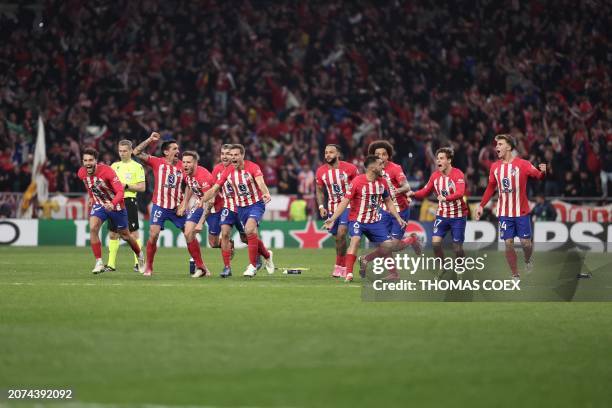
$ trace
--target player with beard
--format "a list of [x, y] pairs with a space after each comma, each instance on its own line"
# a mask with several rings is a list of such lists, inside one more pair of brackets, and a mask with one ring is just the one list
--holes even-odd
[[99, 231], [103, 223], [107, 220], [112, 220], [117, 233], [128, 243], [137, 257], [139, 269], [144, 270], [144, 261], [142, 252], [138, 244], [129, 232], [127, 211], [123, 202], [124, 191], [123, 186], [115, 172], [111, 167], [101, 163], [97, 163], [98, 153], [94, 148], [85, 148], [82, 154], [82, 166], [78, 171], [77, 175], [84, 183], [90, 197], [91, 207], [89, 220], [90, 232], [90, 244], [95, 257], [96, 263], [92, 271], [95, 275], [105, 271], [105, 267], [102, 260], [102, 252]]
[[184, 233], [186, 240], [188, 250], [195, 263], [195, 271], [192, 277], [197, 278], [204, 276], [210, 276], [210, 272], [204, 264], [202, 257], [199, 243], [195, 235], [202, 231], [204, 221], [209, 213], [209, 203], [202, 200], [204, 193], [211, 188], [214, 183], [211, 173], [206, 169], [198, 165], [199, 156], [197, 152], [193, 151], [185, 151], [182, 158], [183, 168], [187, 185], [184, 199], [177, 210], [177, 215], [184, 216], [187, 207], [190, 203], [192, 196], [196, 197], [194, 206], [189, 209], [186, 216]]
[[[325, 219], [331, 217], [339, 204], [348, 191], [351, 182], [358, 173], [357, 167], [350, 163], [339, 160], [341, 153], [340, 145], [330, 144], [325, 147], [324, 158], [326, 163], [320, 166], [316, 172], [316, 195], [320, 216]], [[332, 277], [346, 277], [346, 272], [345, 259], [347, 248], [347, 242], [346, 237], [347, 233], [348, 217], [351, 208], [347, 208], [335, 222], [329, 232], [335, 237], [336, 243], [336, 261], [334, 269], [332, 273]], [[327, 205], [324, 204], [324, 187], [327, 194]]]
[[484, 207], [498, 188], [497, 214], [499, 225], [500, 237], [505, 243], [505, 254], [514, 280], [521, 280], [517, 268], [517, 256], [514, 246], [514, 238], [519, 237], [523, 250], [527, 274], [533, 270], [533, 260], [532, 232], [529, 203], [527, 196], [527, 182], [530, 177], [539, 180], [545, 179], [546, 171], [546, 164], [540, 164], [538, 170], [529, 162], [513, 155], [516, 143], [510, 134], [500, 134], [495, 137], [498, 160], [491, 165], [488, 184], [476, 213], [477, 221], [482, 215]]
[[163, 157], [156, 157], [142, 151], [152, 143], [160, 141], [160, 134], [154, 131], [150, 137], [137, 146], [134, 150], [134, 154], [152, 168], [154, 175], [154, 189], [152, 203], [149, 237], [147, 244], [147, 258], [144, 276], [151, 276], [153, 272], [153, 262], [157, 247], [157, 242], [160, 232], [164, 227], [165, 221], [170, 221], [180, 230], [184, 230], [185, 217], [177, 214], [177, 209], [183, 198], [181, 187], [184, 177], [182, 163], [179, 159], [179, 149], [176, 140], [167, 140], [162, 143], [161, 148]]
[[[233, 226], [237, 229], [240, 235], [241, 241], [246, 244], [248, 243], [243, 227], [239, 220], [236, 210], [236, 205], [234, 197], [234, 192], [230, 181], [226, 181], [220, 189], [215, 198], [215, 209], [219, 208], [218, 215], [221, 234], [220, 244], [224, 268], [220, 275], [221, 278], [226, 278], [232, 276], [231, 265], [231, 260], [234, 254], [234, 242], [231, 236]], [[221, 146], [220, 158], [221, 162], [214, 167], [212, 175], [215, 182], [220, 178], [226, 168], [231, 165], [230, 160], [230, 152], [233, 144], [225, 144]], [[256, 268], [259, 270], [262, 264], [259, 255]]]
[[230, 181], [236, 206], [236, 211], [239, 221], [243, 227], [247, 238], [249, 258], [249, 264], [243, 274], [246, 278], [256, 276], [257, 269], [256, 265], [258, 255], [263, 256], [266, 269], [269, 274], [274, 274], [273, 253], [267, 249], [258, 235], [258, 225], [265, 211], [265, 204], [271, 201], [270, 194], [264, 180], [260, 167], [252, 161], [244, 160], [245, 148], [239, 144], [234, 144], [230, 150], [231, 166], [226, 167], [221, 176], [210, 190], [205, 193], [203, 200], [207, 201], [213, 198], [226, 182]]
[[[409, 207], [411, 200], [408, 194], [411, 190], [409, 184], [401, 166], [389, 160], [393, 155], [394, 151], [393, 146], [387, 141], [383, 140], [379, 140], [371, 143], [368, 147], [368, 154], [376, 156], [382, 160], [384, 169], [382, 175], [389, 185], [392, 202], [400, 216], [405, 222], [409, 221], [410, 211]], [[360, 276], [365, 276], [367, 264], [376, 258], [381, 257], [388, 257], [391, 252], [396, 252], [401, 251], [411, 245], [417, 256], [422, 255], [422, 248], [416, 234], [412, 234], [408, 237], [404, 238], [404, 229], [391, 214], [388, 207], [385, 203], [381, 211], [382, 219], [386, 224], [391, 237], [391, 244], [380, 245], [377, 249], [364, 256], [359, 258], [360, 272]]]
[[[407, 224], [400, 216], [392, 202], [388, 184], [382, 176], [383, 168], [383, 161], [374, 155], [368, 155], [365, 160], [364, 165], [367, 173], [356, 176], [351, 183], [348, 191], [337, 207], [332, 216], [325, 221], [324, 226], [330, 231], [336, 221], [350, 205], [349, 222], [348, 229], [350, 237], [350, 242], [346, 257], [346, 267], [347, 271], [345, 281], [349, 282], [353, 280], [353, 275], [352, 271], [363, 234], [374, 244], [390, 246], [392, 242], [388, 229], [387, 223], [381, 219], [380, 208], [383, 203], [387, 204], [391, 214], [403, 229]], [[398, 274], [393, 267], [389, 274]]]

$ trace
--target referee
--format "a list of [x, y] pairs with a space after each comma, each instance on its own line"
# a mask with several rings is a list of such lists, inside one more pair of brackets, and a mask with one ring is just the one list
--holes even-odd
[[[114, 163], [111, 166], [124, 186], [124, 200], [128, 215], [128, 225], [130, 233], [142, 250], [142, 241], [139, 236], [139, 228], [138, 211], [136, 201], [136, 192], [145, 192], [145, 175], [143, 166], [132, 159], [132, 142], [128, 140], [121, 140], [118, 144], [118, 152], [121, 160]], [[105, 267], [105, 271], [116, 271], [116, 259], [119, 247], [119, 235], [114, 224], [109, 218], [109, 257], [107, 265]], [[138, 272], [138, 260], [135, 256], [134, 261], [134, 271]]]

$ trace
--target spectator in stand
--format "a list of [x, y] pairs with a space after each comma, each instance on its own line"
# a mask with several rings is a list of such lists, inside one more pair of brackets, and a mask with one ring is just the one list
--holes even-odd
[[[575, 190], [574, 197], [587, 192], [601, 194], [610, 174], [607, 141], [612, 135], [609, 57], [604, 50], [610, 49], [609, 20], [612, 3], [541, 0], [535, 3], [512, 2], [512, 7], [488, 0], [475, 4], [466, 0], [435, 4], [419, 0], [408, 2], [361, 1], [349, 7], [337, 0], [312, 3], [263, 2], [178, 2], [121, 0], [92, 7], [86, 2], [51, 1], [43, 3], [44, 26], [33, 24], [34, 13], [19, 13], [15, 20], [0, 14], [0, 32], [5, 40], [0, 47], [0, 147], [0, 167], [11, 167], [3, 173], [13, 177], [16, 165], [30, 164], [38, 112], [45, 118], [48, 163], [58, 191], [84, 191], [75, 176], [73, 159], [79, 157], [78, 145], [94, 144], [104, 158], [121, 139], [143, 140], [153, 129], [177, 140], [183, 148], [199, 151], [203, 165], [211, 167], [219, 141], [249, 145], [249, 157], [267, 165], [274, 156], [267, 178], [277, 176], [279, 191], [291, 190], [292, 174], [303, 160], [314, 168], [326, 143], [339, 143], [345, 153], [344, 159], [361, 167], [364, 147], [373, 139], [388, 139], [395, 145], [406, 174], [421, 172], [426, 180], [432, 171], [431, 151], [452, 144], [473, 196], [483, 192], [490, 164], [495, 158], [492, 141], [495, 134], [509, 132], [520, 141], [518, 149], [523, 157], [552, 164], [553, 178], [543, 187], [549, 195], [569, 192], [563, 184], [568, 171], [576, 178], [583, 168], [594, 185]], [[0, 176], [0, 190], [12, 190], [15, 186]]]
[[532, 210], [532, 218], [533, 222], [540, 221], [552, 221], [556, 220], [557, 214], [556, 210], [550, 201], [546, 200], [545, 196], [542, 194], [538, 194], [536, 197], [536, 204]]

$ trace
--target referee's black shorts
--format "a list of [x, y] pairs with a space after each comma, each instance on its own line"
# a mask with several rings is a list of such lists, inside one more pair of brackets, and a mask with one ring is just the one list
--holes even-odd
[[[127, 212], [128, 218], [128, 228], [130, 232], [139, 230], [138, 210], [136, 202], [136, 198], [124, 198], [124, 201]], [[117, 232], [117, 229], [113, 222], [109, 216], [108, 221], [108, 226], [109, 230], [113, 232]]]

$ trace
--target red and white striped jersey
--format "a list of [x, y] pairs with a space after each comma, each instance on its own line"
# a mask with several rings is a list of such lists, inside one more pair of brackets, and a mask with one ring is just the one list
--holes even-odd
[[146, 163], [153, 169], [155, 185], [152, 199], [152, 203], [162, 208], [169, 209], [176, 209], [181, 202], [183, 197], [181, 186], [184, 176], [182, 162], [178, 161], [175, 165], [168, 164], [165, 159], [150, 155]]
[[214, 183], [213, 178], [211, 174], [205, 167], [197, 166], [195, 173], [191, 176], [186, 174], [186, 180], [187, 184], [190, 188], [195, 196], [197, 196], [199, 200], [203, 197], [204, 193], [210, 189]]
[[415, 192], [414, 197], [420, 200], [424, 199], [434, 190], [436, 197], [440, 195], [445, 197], [447, 201], [439, 202], [438, 207], [437, 215], [441, 217], [450, 218], [459, 218], [468, 216], [468, 209], [463, 197], [465, 193], [465, 180], [464, 173], [460, 170], [456, 168], [451, 168], [448, 175], [445, 175], [439, 171], [432, 173], [427, 184], [421, 189]]
[[[215, 212], [219, 212], [222, 208], [226, 208], [232, 211], [236, 212], [236, 205], [232, 187], [230, 181], [226, 181], [222, 186], [215, 198]], [[221, 162], [214, 167], [212, 174], [213, 179], [215, 182], [221, 178], [223, 172], [227, 168]]]
[[228, 166], [223, 172], [221, 176], [215, 183], [222, 187], [226, 182], [230, 182], [229, 191], [233, 196], [236, 206], [240, 207], [244, 207], [252, 205], [262, 200], [263, 195], [254, 178], [264, 175], [258, 165], [250, 161], [244, 160], [243, 169], [237, 169], [232, 165]]
[[535, 178], [539, 180], [543, 179], [546, 174], [535, 168], [529, 161], [516, 157], [508, 163], [499, 160], [492, 164], [490, 172], [488, 185], [481, 202], [481, 206], [485, 206], [494, 193], [496, 186], [499, 194], [497, 208], [497, 217], [517, 217], [529, 214], [530, 210], [527, 195], [527, 182], [529, 177]]
[[[402, 211], [409, 207], [409, 204], [405, 193], [399, 194], [395, 193], [399, 189], [402, 184], [407, 181], [406, 177], [401, 166], [393, 162], [388, 161], [383, 171], [382, 176], [387, 182], [390, 194], [398, 212]], [[383, 204], [383, 209], [388, 212], [387, 206]]]
[[373, 223], [381, 220], [380, 208], [385, 199], [390, 196], [389, 187], [385, 179], [380, 177], [373, 181], [368, 181], [366, 174], [362, 174], [356, 176], [351, 183], [345, 197], [350, 200], [350, 205], [349, 220], [364, 223]]
[[77, 176], [84, 182], [90, 197], [92, 203], [102, 205], [108, 202], [113, 202], [114, 210], [118, 211], [124, 209], [124, 203], [123, 199], [124, 191], [123, 186], [115, 172], [111, 167], [99, 162], [93, 175], [89, 176], [85, 167], [81, 167], [78, 171]]
[[333, 214], [342, 199], [348, 191], [351, 182], [358, 173], [357, 167], [350, 163], [343, 161], [338, 161], [338, 169], [335, 169], [328, 164], [324, 164], [317, 169], [316, 176], [316, 184], [320, 187], [325, 187], [326, 189], [328, 198], [327, 207], [329, 213]]

